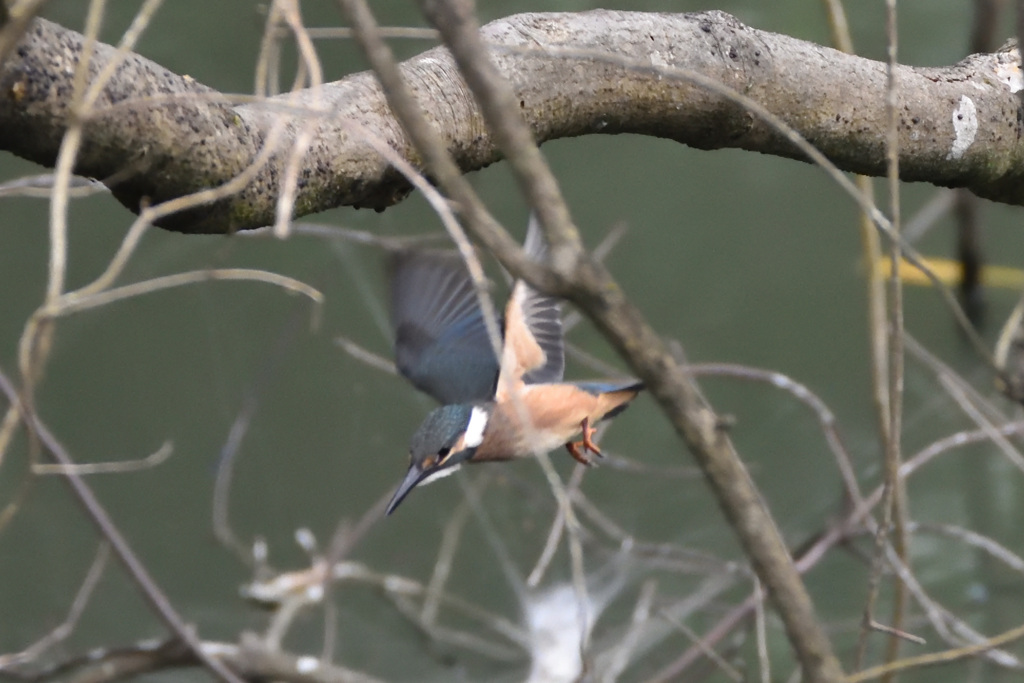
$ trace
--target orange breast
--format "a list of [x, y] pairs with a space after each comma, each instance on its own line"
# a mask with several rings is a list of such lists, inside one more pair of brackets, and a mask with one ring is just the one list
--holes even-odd
[[593, 425], [611, 411], [636, 397], [637, 391], [619, 391], [595, 396], [570, 384], [536, 384], [521, 386], [509, 399], [498, 404], [492, 414], [485, 438], [473, 460], [505, 460], [532, 455], [536, 451], [548, 452], [568, 442], [581, 432], [581, 422], [587, 418]]

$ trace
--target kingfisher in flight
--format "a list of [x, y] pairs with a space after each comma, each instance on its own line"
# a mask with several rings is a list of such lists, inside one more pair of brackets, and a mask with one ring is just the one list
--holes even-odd
[[[431, 412], [411, 438], [409, 470], [386, 508], [390, 515], [416, 486], [452, 473], [466, 462], [502, 461], [523, 458], [564, 445], [575, 460], [590, 466], [586, 453], [602, 454], [593, 440], [594, 424], [619, 414], [644, 387], [636, 379], [564, 382], [564, 340], [559, 299], [542, 294], [523, 281], [514, 281], [503, 318], [500, 362], [489, 337], [475, 284], [464, 262], [457, 252], [416, 248], [396, 252], [391, 263], [391, 303], [397, 370], [414, 385], [443, 405]], [[535, 217], [531, 216], [524, 248], [529, 257], [543, 264], [547, 258], [547, 244]]]

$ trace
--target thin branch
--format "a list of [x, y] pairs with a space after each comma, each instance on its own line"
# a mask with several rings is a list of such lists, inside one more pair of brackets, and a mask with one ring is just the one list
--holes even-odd
[[[277, 286], [294, 294], [300, 294], [308, 298], [319, 307], [323, 302], [323, 295], [316, 289], [296, 279], [268, 271], [242, 268], [188, 271], [155, 278], [92, 294], [80, 295], [72, 293], [39, 311], [40, 316], [46, 318], [59, 317], [101, 306], [141, 295], [181, 286], [212, 281], [248, 281], [261, 282]], [[318, 314], [314, 313], [314, 327]]]
[[[309, 117], [304, 119], [294, 138], [291, 151], [286, 163], [281, 183], [281, 192], [276, 205], [275, 213], [274, 234], [279, 238], [286, 238], [290, 233], [290, 223], [294, 210], [300, 175], [303, 170], [303, 161], [314, 139], [318, 118]], [[300, 67], [308, 74], [309, 90], [304, 94], [309, 98], [312, 111], [325, 113], [323, 86], [323, 72], [316, 50], [303, 25], [298, 0], [274, 0], [280, 15], [291, 31], [297, 44], [300, 58]], [[289, 98], [298, 103], [303, 99], [299, 91], [305, 85], [298, 76]]]
[[[199, 666], [203, 662], [176, 640], [163, 641], [138, 643], [132, 646], [106, 649], [65, 661], [38, 676], [31, 676], [26, 680], [35, 681], [49, 680], [60, 674], [67, 683], [108, 683], [137, 677], [145, 674]], [[202, 652], [205, 657], [212, 658], [238, 671], [248, 680], [273, 680], [288, 683], [383, 683], [379, 679], [357, 671], [324, 662], [315, 657], [284, 652], [269, 652], [251, 637], [244, 638], [241, 644], [202, 642]]]
[[[797, 570], [804, 573], [817, 564], [828, 550], [848, 536], [850, 530], [860, 524], [875, 506], [881, 501], [883, 487], [879, 486], [858, 505], [848, 512], [844, 519], [833, 525], [823, 534], [796, 561]], [[954, 449], [988, 440], [989, 436], [983, 429], [965, 432], [959, 432], [933, 442], [906, 460], [900, 470], [900, 478], [906, 479], [941, 455], [950, 453]], [[723, 616], [704, 636], [704, 641], [712, 645], [724, 638], [754, 610], [753, 596]], [[677, 677], [702, 655], [701, 649], [695, 647], [690, 649], [673, 662], [661, 670], [654, 680], [663, 681]], [[1018, 422], [1002, 426], [998, 431], [1005, 436], [1024, 433], [1024, 423]]]
[[17, 0], [8, 7], [5, 3], [0, 3], [0, 65], [4, 62], [28, 28], [29, 24], [42, 9], [48, 0]]
[[[699, 649], [707, 658], [731, 680], [739, 683], [744, 680], [743, 675], [732, 666], [720, 655], [716, 652], [713, 645], [707, 642], [697, 633], [683, 622], [659, 610], [658, 614], [679, 631], [685, 635], [687, 639], [693, 642], [695, 648]], [[653, 678], [651, 682], [668, 680], [664, 671]]]
[[[533, 262], [493, 218], [456, 166], [439, 135], [424, 115], [399, 69], [389, 49], [376, 31], [377, 23], [365, 3], [357, 0], [342, 0], [340, 4], [357, 33], [357, 38], [381, 83], [389, 103], [442, 187], [457, 204], [467, 227], [499, 256], [506, 269], [514, 262], [546, 281], [552, 279], [547, 269]], [[538, 453], [537, 458], [559, 504], [564, 510], [568, 527], [574, 582], [580, 597], [580, 610], [588, 604], [582, 562], [582, 552], [575, 530], [578, 525], [563, 486], [546, 453]], [[478, 285], [478, 297], [483, 305], [489, 300], [474, 269], [479, 267], [468, 241], [457, 240], [457, 244]], [[500, 338], [492, 308], [484, 307], [485, 319], [492, 345], [499, 356]], [[591, 630], [584, 625], [579, 631], [587, 636]], [[581, 611], [581, 618], [586, 622], [585, 612]]]
[[[28, 197], [49, 199], [52, 195], [55, 184], [55, 177], [52, 173], [19, 178], [8, 182], [0, 183], [0, 197]], [[99, 194], [109, 194], [109, 189], [99, 181], [78, 176], [73, 176], [68, 187], [68, 196], [74, 198], [81, 198]]]
[[851, 675], [846, 679], [846, 683], [858, 683], [909, 670], [950, 663], [958, 660], [977, 655], [1024, 638], [1024, 626], [1020, 626], [977, 644], [949, 650], [943, 652], [933, 653], [907, 658], [858, 672]]
[[420, 615], [422, 622], [428, 626], [436, 624], [441, 597], [450, 576], [456, 552], [464, 530], [469, 517], [470, 505], [464, 500], [446, 522], [431, 577], [427, 585], [427, 589]]
[[158, 450], [140, 459], [125, 461], [116, 461], [97, 463], [77, 463], [69, 467], [58, 463], [36, 463], [32, 465], [32, 472], [39, 475], [67, 475], [72, 472], [79, 476], [95, 474], [134, 472], [153, 468], [165, 462], [173, 453], [173, 444], [169, 441], [165, 441]]
[[475, 99], [496, 146], [510, 163], [513, 173], [530, 207], [537, 213], [551, 251], [551, 266], [563, 276], [572, 272], [582, 251], [582, 242], [553, 173], [540, 152], [530, 128], [520, 112], [522, 105], [511, 84], [497, 68], [487, 53], [487, 48], [475, 15], [474, 3], [461, 0], [420, 0], [419, 5], [429, 22], [439, 30], [459, 69]]
[[804, 385], [781, 373], [751, 367], [725, 363], [700, 363], [687, 366], [688, 370], [696, 376], [716, 376], [733, 377], [766, 383], [790, 394], [814, 413], [835, 459], [850, 500], [856, 504], [862, 500], [863, 496], [860, 490], [852, 460], [840, 437], [835, 416], [822, 399]]
[[915, 532], [924, 532], [955, 539], [973, 548], [979, 549], [998, 560], [1017, 573], [1024, 574], [1024, 558], [991, 538], [965, 528], [946, 524], [918, 522], [911, 524], [911, 530]]
[[[68, 470], [64, 478], [102, 537], [108, 541], [114, 553], [144, 597], [156, 613], [180, 640], [185, 643], [203, 665], [227, 683], [241, 683], [240, 679], [221, 662], [204, 651], [200, 641], [190, 625], [186, 623], [134, 552], [109, 515], [84, 480], [72, 470]], [[22, 410], [22, 419], [45, 446], [58, 463], [67, 468], [74, 466], [74, 461], [56, 438], [38, 419], [35, 415]], [[17, 391], [4, 372], [0, 369], [0, 389], [13, 405], [22, 406]]]
[[393, 361], [389, 358], [373, 352], [358, 344], [352, 340], [339, 335], [334, 340], [336, 344], [352, 357], [371, 367], [391, 375], [397, 375], [398, 371]]
[[598, 679], [600, 683], [615, 683], [627, 667], [643, 632], [651, 616], [657, 585], [655, 581], [647, 580], [642, 586], [633, 610], [628, 629], [611, 653], [608, 664], [604, 667]]
[[101, 541], [88, 571], [82, 582], [63, 622], [49, 633], [23, 651], [9, 655], [0, 655], [0, 672], [25, 665], [36, 660], [47, 650], [56, 644], [65, 640], [72, 634], [96, 587], [106, 568], [110, 553], [110, 545]]
[[[558, 548], [565, 526], [565, 518], [563, 509], [560, 505], [557, 510], [542, 551], [534, 567], [528, 575], [525, 584], [530, 588], [537, 588], [543, 579], [544, 575]], [[586, 468], [578, 463], [573, 469], [570, 481], [566, 487], [567, 494], [572, 498], [578, 491]]]
[[[674, 363], [663, 340], [650, 328], [602, 266], [581, 250], [572, 222], [555, 207], [550, 209], [555, 220], [545, 226], [550, 242], [566, 252], [553, 261], [554, 271], [564, 282], [565, 295], [579, 305], [596, 323], [647, 384], [704, 469], [707, 479], [774, 601], [807, 676], [812, 681], [839, 681], [843, 674], [828, 639], [814, 615], [812, 602], [794, 569], [784, 542], [743, 464], [689, 376]], [[506, 131], [495, 137], [505, 156], [519, 158], [513, 168], [530, 199], [554, 201], [546, 168], [517, 108], [506, 106], [510, 87], [491, 65], [467, 3], [456, 0], [423, 0], [431, 21], [441, 32], [465, 75], [491, 130]], [[511, 148], [526, 144], [532, 151]], [[499, 260], [505, 261], [503, 252], [495, 250]], [[543, 282], [530, 283], [544, 289]], [[548, 288], [549, 294], [564, 292]]]
[[298, 322], [301, 313], [298, 309], [274, 341], [266, 355], [267, 360], [244, 394], [241, 405], [231, 425], [226, 440], [219, 453], [211, 505], [211, 522], [214, 535], [224, 546], [233, 551], [245, 564], [251, 564], [253, 559], [251, 549], [246, 547], [235, 535], [230, 523], [230, 495], [235, 463], [248, 430], [258, 408], [261, 394], [272, 380], [283, 359], [286, 355], [299, 327]]
[[756, 647], [758, 658], [758, 667], [760, 675], [761, 683], [771, 683], [770, 660], [768, 651], [764, 602], [765, 597], [759, 583], [755, 577], [755, 589], [754, 593], [755, 603], [755, 615], [754, 624]]
[[[866, 624], [875, 624], [874, 610], [878, 584], [883, 568], [882, 558], [891, 528], [893, 551], [904, 565], [909, 563], [909, 555], [906, 525], [909, 514], [906, 490], [898, 476], [902, 460], [904, 382], [904, 306], [902, 284], [899, 274], [901, 251], [898, 240], [893, 239], [888, 252], [893, 272], [889, 278], [887, 296], [889, 312], [887, 344], [888, 393], [887, 437], [883, 457], [884, 485], [881, 521], [876, 530], [876, 557], [869, 580], [869, 593], [864, 612]], [[896, 0], [886, 0], [887, 87], [886, 96], [887, 137], [886, 142], [887, 185], [892, 233], [901, 238], [902, 220], [900, 207], [899, 132], [900, 118], [896, 76], [898, 44], [897, 11]], [[901, 631], [907, 599], [905, 586], [898, 579], [893, 586], [891, 628], [895, 634]], [[888, 662], [898, 658], [900, 638], [895, 636], [889, 639], [885, 657]], [[866, 630], [862, 633], [858, 654], [860, 661], [866, 637]]]

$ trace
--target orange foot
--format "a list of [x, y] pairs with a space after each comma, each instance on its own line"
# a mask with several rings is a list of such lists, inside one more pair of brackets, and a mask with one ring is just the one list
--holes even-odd
[[579, 441], [566, 443], [565, 446], [570, 455], [578, 462], [589, 467], [594, 463], [584, 454], [588, 451], [598, 456], [602, 456], [601, 449], [590, 439], [597, 430], [589, 426], [589, 418], [585, 418], [581, 423], [581, 427], [583, 438]]

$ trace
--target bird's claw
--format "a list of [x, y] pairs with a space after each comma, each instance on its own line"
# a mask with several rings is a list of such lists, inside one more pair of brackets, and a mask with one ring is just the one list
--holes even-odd
[[595, 463], [584, 454], [589, 452], [603, 458], [602, 452], [599, 447], [593, 442], [591, 437], [596, 433], [596, 429], [589, 426], [589, 418], [585, 418], [581, 423], [582, 439], [574, 442], [569, 442], [565, 444], [567, 450], [572, 457], [578, 462], [586, 466], [591, 466]]

